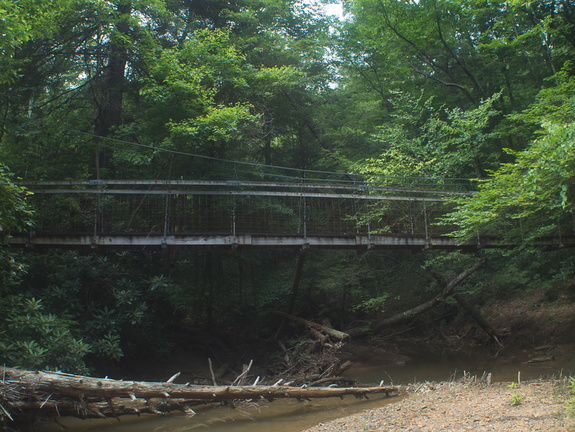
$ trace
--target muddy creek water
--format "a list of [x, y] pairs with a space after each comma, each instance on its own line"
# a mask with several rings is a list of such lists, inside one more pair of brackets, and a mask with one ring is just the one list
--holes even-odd
[[[122, 417], [121, 421], [113, 420], [88, 420], [64, 419], [63, 424], [71, 431], [114, 432], [180, 432], [196, 430], [206, 430], [212, 432], [299, 432], [319, 423], [398, 401], [401, 397], [372, 396], [369, 400], [357, 400], [351, 396], [341, 399], [319, 399], [301, 402], [290, 400], [278, 400], [273, 402], [241, 403], [234, 409], [224, 406], [197, 409], [195, 416], [174, 415], [165, 417], [145, 416], [138, 418]], [[384, 361], [372, 358], [366, 361], [356, 361], [346, 375], [356, 379], [359, 384], [377, 385], [382, 380], [389, 384], [406, 384], [415, 382], [448, 380], [462, 375], [463, 371], [480, 376], [485, 372], [492, 373], [492, 381], [513, 381], [575, 375], [575, 346], [560, 346], [545, 351], [525, 350], [495, 353], [482, 348], [463, 351], [434, 351], [418, 346], [404, 348], [398, 353]], [[41, 428], [36, 427], [35, 431], [48, 432], [62, 431], [59, 425], [48, 424]]]

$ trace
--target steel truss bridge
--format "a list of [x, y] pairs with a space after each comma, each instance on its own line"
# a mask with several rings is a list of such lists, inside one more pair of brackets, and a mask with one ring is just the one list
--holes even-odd
[[[95, 180], [91, 181], [52, 181], [19, 183], [34, 193], [30, 201], [36, 213], [35, 228], [26, 233], [14, 234], [6, 240], [13, 247], [102, 248], [226, 248], [231, 250], [250, 248], [289, 248], [296, 249], [319, 248], [368, 250], [400, 248], [418, 250], [430, 248], [475, 250], [479, 248], [508, 247], [496, 238], [484, 234], [463, 244], [447, 234], [455, 228], [438, 224], [439, 219], [449, 208], [445, 201], [447, 195], [471, 193], [460, 187], [451, 189], [384, 186], [379, 187], [363, 183], [328, 183], [301, 180], [294, 182], [179, 180]], [[546, 245], [558, 247], [575, 243], [571, 239], [543, 239]]]

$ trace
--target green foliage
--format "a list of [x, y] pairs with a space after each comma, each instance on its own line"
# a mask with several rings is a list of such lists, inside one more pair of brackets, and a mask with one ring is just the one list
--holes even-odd
[[[364, 326], [374, 322], [386, 315], [395, 313], [412, 304], [413, 300], [423, 295], [422, 288], [428, 283], [418, 273], [419, 259], [400, 252], [369, 252], [360, 256], [355, 253], [339, 251], [327, 251], [320, 253], [310, 251], [304, 267], [304, 277], [301, 283], [313, 288], [306, 290], [302, 287], [302, 293], [298, 305], [298, 310], [317, 321], [327, 318], [338, 328], [342, 329], [359, 325]], [[410, 287], [407, 295], [406, 287]]]
[[515, 393], [511, 396], [510, 401], [510, 405], [513, 406], [517, 406], [521, 405], [523, 398], [522, 396], [516, 393]]
[[[501, 95], [496, 94], [484, 102], [477, 108], [464, 111], [460, 109], [434, 109], [431, 99], [425, 101], [400, 92], [390, 95], [394, 108], [390, 120], [379, 127], [373, 139], [377, 141], [381, 149], [380, 156], [359, 161], [352, 165], [353, 171], [366, 175], [367, 184], [377, 187], [402, 187], [417, 189], [459, 191], [465, 192], [472, 188], [472, 182], [460, 180], [474, 176], [481, 176], [486, 168], [497, 166], [499, 137], [490, 124], [499, 113], [494, 107]], [[412, 215], [427, 212], [427, 225], [432, 220], [431, 216], [439, 205], [431, 203], [424, 209], [414, 208], [417, 204], [398, 201], [380, 201], [370, 207], [359, 222], [363, 227], [371, 222], [373, 232], [423, 232], [430, 227], [423, 225], [425, 221], [415, 221]], [[376, 189], [373, 193], [380, 194], [381, 190]]]
[[474, 173], [480, 175], [483, 169], [493, 165], [498, 156], [492, 152], [497, 148], [497, 135], [489, 129], [489, 123], [498, 113], [494, 106], [501, 94], [497, 94], [485, 101], [477, 108], [466, 111], [459, 109], [446, 109], [438, 110], [434, 107], [431, 100], [423, 101], [402, 93], [397, 93], [391, 98], [396, 108], [392, 115], [393, 121], [380, 126], [374, 137], [383, 149], [381, 155], [356, 164], [357, 172], [374, 175], [368, 181], [377, 185], [398, 181], [397, 177], [411, 177], [405, 182], [419, 183], [419, 177], [447, 178], [452, 177], [469, 177]]
[[490, 178], [479, 183], [479, 191], [471, 197], [453, 199], [457, 209], [444, 219], [445, 223], [458, 224], [461, 228], [453, 234], [465, 239], [473, 237], [478, 233], [503, 234], [506, 238], [527, 243], [546, 235], [560, 235], [562, 228], [568, 226], [574, 208], [573, 197], [573, 189], [575, 185], [575, 125], [545, 125], [545, 135], [531, 143], [527, 150], [515, 154], [516, 162], [502, 165]]
[[568, 75], [569, 64], [555, 76], [556, 85], [542, 90], [533, 104], [523, 112], [512, 117], [528, 125], [541, 125], [537, 140], [533, 140], [525, 150], [520, 152], [506, 150], [516, 159], [511, 163], [507, 163], [491, 173], [490, 178], [479, 182], [479, 192], [470, 197], [454, 199], [456, 210], [443, 220], [447, 223], [459, 224], [460, 229], [453, 234], [466, 238], [482, 233], [502, 235], [512, 241], [528, 244], [543, 236], [561, 236], [571, 226], [574, 208], [573, 197], [575, 185], [575, 129], [573, 125], [575, 114], [573, 91], [574, 79]]
[[14, 176], [5, 165], [0, 163], [0, 235], [5, 234], [11, 230], [20, 231], [32, 226], [32, 219], [33, 213], [27, 204], [26, 199], [31, 193], [24, 188], [15, 184], [13, 180]]
[[354, 18], [344, 24], [338, 41], [341, 79], [334, 95], [337, 109], [332, 112], [333, 123], [329, 132], [337, 144], [338, 155], [344, 164], [360, 161], [354, 168], [362, 173], [372, 171], [381, 175], [448, 178], [453, 177], [485, 177], [487, 172], [497, 169], [499, 163], [511, 160], [502, 148], [523, 149], [541, 123], [540, 118], [533, 122], [524, 116], [519, 123], [516, 115], [529, 106], [540, 91], [540, 108], [548, 112], [573, 93], [568, 87], [552, 89], [553, 84], [572, 75], [569, 70], [554, 76], [555, 70], [567, 60], [573, 60], [571, 45], [573, 4], [558, 12], [550, 3], [527, 7], [521, 3], [462, 1], [400, 2], [384, 0], [355, 0], [345, 4]]
[[0, 313], [4, 318], [4, 322], [0, 327], [0, 363], [11, 365], [33, 370], [37, 369], [60, 370], [76, 373], [84, 373], [88, 371], [83, 360], [84, 356], [91, 351], [90, 345], [86, 344], [78, 334], [76, 323], [68, 319], [62, 318], [46, 311], [42, 301], [23, 295], [11, 295], [0, 299]]
[[567, 415], [571, 418], [575, 417], [575, 378], [570, 376], [569, 380], [569, 384], [571, 396], [567, 401], [566, 404], [566, 411]]
[[[523, 397], [516, 392], [514, 392], [510, 398], [509, 402], [511, 406], [518, 406], [522, 403]], [[511, 382], [507, 387], [512, 390], [516, 390], [518, 388], [518, 384], [514, 382]]]
[[390, 295], [388, 293], [384, 293], [383, 295], [366, 300], [362, 302], [358, 305], [354, 307], [354, 311], [363, 311], [370, 314], [378, 315], [384, 312], [385, 308], [385, 304]]
[[313, 354], [313, 346], [308, 339], [303, 339], [299, 340], [296, 339], [288, 341], [289, 346], [289, 350], [293, 357], [299, 359], [311, 359]]
[[[328, 170], [349, 170], [368, 175], [367, 185], [441, 189], [451, 185], [451, 178], [481, 177], [479, 193], [454, 202], [457, 210], [443, 222], [460, 227], [456, 234], [468, 238], [486, 232], [524, 241], [570, 229], [573, 211], [574, 136], [573, 5], [523, 2], [351, 0], [345, 4], [354, 17], [341, 23], [318, 14], [320, 3], [269, 0], [151, 1], [143, 2], [72, 0], [7, 0], [0, 7], [0, 157], [19, 176], [31, 180], [86, 179], [95, 174], [96, 159], [103, 178], [232, 178], [228, 164], [183, 156], [188, 152], [213, 158]], [[12, 321], [2, 325], [0, 337], [4, 358], [27, 366], [81, 369], [84, 361], [91, 367], [110, 367], [144, 352], [166, 353], [175, 330], [241, 328], [253, 333], [258, 330], [253, 316], [288, 304], [294, 267], [293, 254], [243, 251], [233, 256], [217, 252], [155, 254], [150, 252], [89, 255], [66, 252], [23, 258], [0, 249], [0, 305]], [[417, 274], [423, 265], [421, 258], [370, 252], [360, 257], [344, 252], [317, 254], [307, 260], [296, 306], [302, 314], [344, 326], [355, 320], [368, 322], [408, 306], [438, 288]], [[94, 220], [81, 194], [44, 203], [36, 199], [35, 215], [27, 205], [27, 194], [4, 165], [0, 165], [0, 228], [4, 233], [30, 227], [36, 213], [58, 230]], [[492, 280], [477, 278], [462, 285], [462, 293], [479, 301], [529, 287], [529, 283], [570, 278], [575, 265], [562, 255], [563, 268], [549, 258], [526, 254], [516, 256], [507, 268], [491, 264]], [[443, 208], [431, 203], [422, 208], [411, 202], [389, 202], [373, 207], [357, 224], [370, 226], [373, 232], [422, 232], [431, 225], [412, 220], [414, 212], [424, 213], [430, 222]], [[279, 201], [238, 199], [237, 203], [280, 220], [294, 232], [301, 232], [300, 218]], [[438, 253], [425, 264], [449, 278], [474, 257]], [[75, 348], [66, 355], [55, 336]], [[117, 216], [132, 211], [118, 205]], [[91, 134], [123, 140], [107, 141]], [[328, 210], [315, 218], [327, 220]]]
[[[83, 256], [73, 252], [53, 253], [36, 256], [28, 265], [29, 271], [21, 276], [21, 281], [14, 280], [12, 288], [6, 287], [0, 301], [5, 315], [9, 317], [0, 335], [3, 351], [2, 357], [7, 364], [30, 368], [56, 368], [68, 371], [86, 370], [116, 363], [153, 333], [149, 328], [153, 325], [146, 317], [149, 307], [145, 300], [143, 275], [135, 277], [142, 268], [136, 268], [128, 257], [109, 258], [102, 256]], [[152, 341], [144, 341], [148, 347], [154, 346]]]
[[535, 100], [529, 107], [522, 112], [510, 117], [516, 120], [526, 123], [530, 123], [540, 128], [542, 123], [557, 124], [568, 124], [575, 121], [575, 99], [573, 95], [575, 92], [575, 76], [573, 76], [573, 65], [571, 61], [567, 61], [559, 72], [552, 77], [553, 85], [542, 88]]
[[21, 261], [21, 256], [13, 251], [0, 247], [0, 297], [6, 293], [9, 293], [13, 287], [18, 285], [22, 276], [27, 272], [27, 265]]
[[424, 89], [428, 97], [432, 91], [451, 107], [478, 105], [477, 101], [487, 98], [505, 88], [507, 110], [522, 110], [539, 89], [542, 77], [553, 75], [553, 56], [561, 57], [556, 44], [566, 48], [570, 45], [569, 31], [573, 25], [569, 18], [573, 7], [568, 7], [558, 14], [551, 4], [533, 8], [517, 3], [496, 1], [488, 4], [472, 0], [421, 2], [399, 2], [384, 0], [355, 0], [349, 4], [355, 19], [350, 25], [350, 36], [361, 50], [355, 59], [360, 68], [361, 77], [375, 89], [385, 89], [385, 83], [393, 82], [392, 88], [418, 87]]
[[102, 357], [111, 359], [116, 361], [123, 357], [124, 354], [121, 348], [121, 343], [120, 336], [117, 334], [108, 333], [108, 334], [92, 343], [93, 352]]
[[48, 2], [40, 0], [6, 0], [0, 6], [0, 59], [0, 85], [6, 83], [11, 84], [17, 81], [19, 70], [25, 63], [15, 55], [19, 48], [28, 41], [36, 37], [49, 35], [54, 29], [62, 13], [69, 9], [72, 4], [72, 0], [55, 0]]

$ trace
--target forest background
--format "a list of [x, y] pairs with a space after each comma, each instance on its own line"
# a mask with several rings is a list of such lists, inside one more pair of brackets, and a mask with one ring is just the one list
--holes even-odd
[[[538, 236], [574, 234], [575, 140], [575, 4], [567, 0], [530, 1], [526, 0], [347, 0], [343, 18], [325, 14], [325, 3], [282, 0], [5, 0], [0, 7], [0, 228], [4, 235], [33, 228], [38, 216], [19, 180], [154, 179], [233, 179], [228, 160], [309, 170], [362, 174], [372, 184], [415, 185], [423, 179], [439, 184], [456, 179], [475, 179], [477, 194], [453, 200], [453, 210], [443, 221], [463, 240], [481, 231], [499, 235], [519, 245], [512, 251], [483, 251], [470, 255], [429, 250], [415, 255], [403, 252], [308, 251], [293, 312], [319, 322], [328, 318], [337, 329], [372, 325], [377, 319], [414, 306], [441, 290], [427, 275], [433, 272], [449, 279], [477, 260], [478, 254], [490, 256], [487, 266], [460, 286], [460, 294], [477, 306], [542, 290], [545, 301], [566, 301], [564, 295], [574, 288], [575, 262], [572, 250], [543, 251], [530, 245]], [[203, 351], [213, 341], [260, 343], [273, 338], [279, 320], [269, 312], [288, 308], [297, 256], [291, 252], [143, 251], [82, 253], [56, 250], [38, 254], [0, 248], [0, 363], [27, 368], [52, 368], [71, 372], [121, 374], [143, 358], [166, 359], [184, 339], [190, 350]], [[465, 317], [457, 305], [446, 302], [416, 331], [433, 332]], [[373, 219], [382, 216], [398, 210], [384, 204], [373, 209]], [[66, 206], [80, 205], [68, 196]], [[298, 343], [286, 335], [288, 347]]]

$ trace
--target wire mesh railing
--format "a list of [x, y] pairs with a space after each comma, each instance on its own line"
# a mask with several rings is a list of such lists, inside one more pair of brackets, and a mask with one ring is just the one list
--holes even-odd
[[109, 181], [62, 181], [29, 183], [25, 184], [34, 194], [30, 200], [36, 212], [36, 231], [47, 233], [89, 233], [93, 235], [131, 233], [158, 235], [193, 233], [260, 234], [306, 235], [400, 234], [435, 235], [447, 232], [435, 222], [446, 210], [443, 196], [454, 191], [433, 191], [425, 189], [377, 186], [360, 188], [350, 184], [305, 182], [295, 184], [278, 182], [154, 180], [128, 181], [113, 180]]

